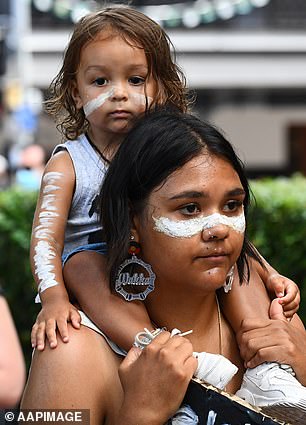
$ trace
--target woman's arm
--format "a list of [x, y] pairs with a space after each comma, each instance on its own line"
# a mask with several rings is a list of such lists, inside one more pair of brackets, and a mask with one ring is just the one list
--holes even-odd
[[281, 364], [288, 364], [293, 368], [300, 383], [306, 386], [306, 332], [303, 323], [296, 314], [290, 322], [283, 316], [282, 309], [276, 299], [271, 303], [270, 313], [271, 319], [261, 318], [244, 320], [237, 335], [238, 342], [242, 356], [245, 360], [246, 366], [252, 368], [264, 362], [277, 362]]

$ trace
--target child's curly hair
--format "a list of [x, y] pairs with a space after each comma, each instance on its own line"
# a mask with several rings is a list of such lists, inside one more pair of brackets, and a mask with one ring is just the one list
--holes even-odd
[[172, 43], [163, 29], [154, 21], [139, 11], [126, 6], [116, 6], [107, 8], [84, 17], [77, 23], [64, 55], [63, 65], [49, 87], [49, 96], [45, 103], [46, 111], [56, 119], [58, 129], [66, 139], [73, 140], [88, 129], [88, 122], [82, 109], [77, 109], [72, 94], [73, 87], [80, 62], [81, 51], [84, 45], [94, 39], [102, 31], [118, 35], [131, 45], [143, 49], [148, 63], [149, 73], [157, 83], [157, 91], [151, 105], [169, 105], [185, 113], [190, 103], [184, 74], [175, 62], [175, 55]]

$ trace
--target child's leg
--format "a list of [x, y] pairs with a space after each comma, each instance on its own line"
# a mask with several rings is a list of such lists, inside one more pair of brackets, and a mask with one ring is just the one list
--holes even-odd
[[137, 301], [127, 302], [110, 291], [108, 276], [106, 270], [106, 258], [101, 254], [91, 251], [83, 251], [76, 254], [69, 259], [66, 264], [63, 271], [65, 283], [68, 291], [71, 297], [75, 298], [77, 302], [86, 315], [112, 340], [119, 346], [128, 351], [133, 344], [136, 334], [145, 328], [152, 329], [153, 327], [143, 302]]
[[239, 331], [242, 320], [249, 318], [268, 318], [269, 316], [270, 299], [264, 284], [256, 270], [256, 268], [253, 264], [253, 260], [249, 260], [250, 268], [250, 280], [248, 284], [244, 282], [242, 285], [240, 285], [237, 271], [235, 271], [234, 283], [230, 292], [226, 293], [221, 289], [220, 292], [220, 303], [223, 311], [227, 319], [235, 332]]

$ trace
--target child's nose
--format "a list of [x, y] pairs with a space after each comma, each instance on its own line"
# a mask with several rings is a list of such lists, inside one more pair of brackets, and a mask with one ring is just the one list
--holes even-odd
[[114, 100], [118, 100], [127, 99], [128, 97], [128, 92], [126, 86], [123, 84], [117, 84], [113, 86], [113, 90], [112, 99]]

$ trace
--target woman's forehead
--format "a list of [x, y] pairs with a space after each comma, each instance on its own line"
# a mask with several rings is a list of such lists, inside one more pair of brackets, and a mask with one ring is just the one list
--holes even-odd
[[180, 168], [176, 170], [167, 177], [162, 184], [154, 190], [155, 193], [178, 192], [184, 189], [200, 188], [213, 189], [218, 184], [224, 185], [225, 182], [241, 186], [240, 178], [232, 165], [227, 160], [212, 154], [205, 151], [193, 158]]

